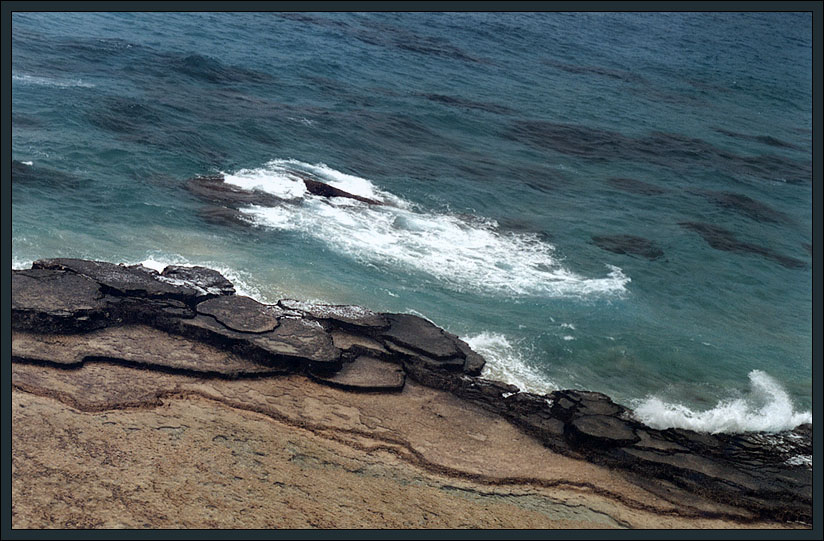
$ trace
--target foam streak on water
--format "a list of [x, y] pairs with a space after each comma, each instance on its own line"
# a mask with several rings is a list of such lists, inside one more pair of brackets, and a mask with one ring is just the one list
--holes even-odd
[[74, 87], [91, 88], [96, 85], [80, 80], [82, 79], [66, 79], [50, 78], [25, 74], [20, 75], [16, 74], [12, 74], [12, 80], [15, 82], [40, 86], [63, 88]]
[[778, 382], [763, 371], [754, 370], [749, 373], [750, 395], [746, 398], [721, 401], [712, 409], [704, 411], [695, 411], [681, 404], [668, 403], [655, 396], [650, 396], [635, 406], [635, 414], [640, 420], [654, 428], [660, 429], [671, 428], [681, 428], [710, 433], [774, 432], [792, 429], [800, 424], [812, 422], [811, 411], [796, 412], [787, 393]]
[[[477, 217], [467, 217], [419, 210], [396, 196], [379, 189], [366, 179], [342, 173], [322, 164], [312, 165], [292, 160], [276, 160], [259, 169], [242, 171], [225, 177], [226, 181], [247, 190], [261, 190], [291, 201], [275, 208], [254, 206], [243, 209], [258, 225], [279, 230], [297, 231], [324, 242], [336, 251], [366, 264], [390, 266], [400, 270], [421, 272], [437, 279], [439, 283], [455, 290], [489, 294], [534, 295], [555, 297], [623, 293], [629, 278], [612, 265], [606, 278], [585, 278], [562, 266], [555, 254], [555, 247], [539, 239], [537, 235], [501, 231], [495, 221]], [[388, 206], [372, 206], [347, 198], [329, 199], [308, 194], [301, 185], [294, 169], [311, 172], [324, 181], [355, 194], [386, 201]]]

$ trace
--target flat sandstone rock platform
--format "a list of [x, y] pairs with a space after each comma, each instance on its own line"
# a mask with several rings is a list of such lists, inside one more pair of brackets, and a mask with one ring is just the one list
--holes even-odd
[[211, 269], [167, 268], [164, 273], [100, 262], [64, 259], [36, 261], [31, 270], [13, 271], [13, 327], [12, 528], [810, 528], [812, 470], [789, 459], [810, 451], [809, 425], [783, 435], [722, 435], [652, 429], [634, 420], [632, 413], [600, 393], [566, 390], [540, 396], [480, 377], [484, 360], [457, 337], [416, 316], [374, 313], [362, 308], [307, 304], [288, 300], [270, 306], [236, 295], [227, 280]]

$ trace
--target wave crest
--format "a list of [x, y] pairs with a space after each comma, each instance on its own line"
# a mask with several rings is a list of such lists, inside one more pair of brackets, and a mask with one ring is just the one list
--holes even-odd
[[668, 403], [657, 397], [650, 396], [638, 403], [634, 409], [635, 414], [642, 422], [656, 429], [680, 428], [713, 433], [778, 432], [792, 429], [801, 424], [812, 422], [811, 411], [799, 412], [795, 411], [789, 395], [777, 381], [761, 370], [754, 370], [749, 373], [750, 393], [748, 397], [721, 401], [713, 408], [705, 411], [695, 411], [681, 404]]

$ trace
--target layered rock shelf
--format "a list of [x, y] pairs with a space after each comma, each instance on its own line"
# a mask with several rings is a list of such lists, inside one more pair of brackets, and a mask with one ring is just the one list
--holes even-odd
[[[92, 404], [104, 385], [90, 380], [109, 371], [116, 379], [122, 367], [140, 367], [142, 373], [156, 371], [165, 393], [182, 393], [183, 383], [162, 383], [168, 378], [210, 378], [222, 381], [265, 381], [300, 376], [339, 392], [386, 396], [402, 407], [412, 389], [430, 388], [517, 428], [520, 433], [550, 452], [618, 472], [623, 478], [676, 508], [693, 509], [694, 516], [809, 524], [812, 519], [812, 469], [793, 457], [812, 454], [810, 425], [782, 434], [713, 435], [678, 429], [656, 430], [639, 422], [629, 410], [600, 393], [566, 389], [545, 395], [522, 392], [515, 386], [482, 378], [485, 360], [465, 342], [423, 318], [407, 314], [377, 313], [361, 307], [320, 304], [284, 299], [270, 306], [236, 293], [232, 283], [216, 271], [201, 267], [167, 266], [162, 273], [143, 267], [73, 259], [36, 260], [30, 269], [12, 271], [12, 342], [13, 384], [18, 391], [53, 388], [53, 395], [71, 395], [70, 403]], [[120, 383], [107, 387], [104, 393], [119, 393], [124, 405], [141, 401]], [[523, 461], [521, 477], [528, 478], [538, 466]], [[62, 374], [60, 382], [36, 370]], [[250, 409], [261, 412], [271, 406], [263, 403]], [[244, 395], [244, 405], [255, 400]]]

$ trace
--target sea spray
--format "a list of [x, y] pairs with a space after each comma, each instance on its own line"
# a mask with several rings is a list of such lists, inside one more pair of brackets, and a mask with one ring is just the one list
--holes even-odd
[[656, 429], [681, 428], [710, 433], [777, 432], [791, 429], [801, 424], [812, 422], [811, 411], [796, 412], [788, 394], [777, 381], [761, 370], [752, 370], [749, 374], [750, 392], [748, 397], [718, 401], [717, 405], [711, 409], [703, 411], [696, 411], [682, 404], [669, 403], [655, 396], [649, 396], [635, 405], [635, 415], [643, 422]]

